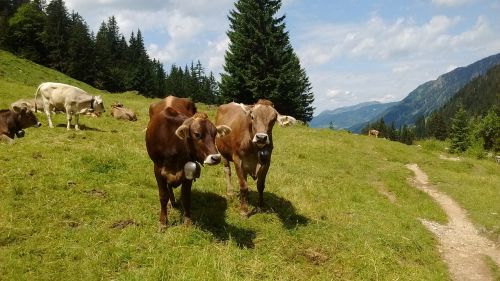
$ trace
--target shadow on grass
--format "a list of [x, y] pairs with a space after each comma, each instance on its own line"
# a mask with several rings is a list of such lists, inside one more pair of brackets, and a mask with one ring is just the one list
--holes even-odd
[[[89, 131], [106, 132], [108, 132], [100, 129], [87, 126], [84, 124], [79, 124], [79, 126], [80, 130]], [[61, 127], [66, 128], [67, 125], [65, 124], [58, 124], [55, 126], [59, 128]], [[74, 125], [70, 125], [71, 130], [72, 129], [74, 129]]]
[[191, 211], [193, 222], [203, 230], [211, 232], [218, 240], [223, 241], [234, 240], [239, 248], [254, 248], [253, 240], [256, 236], [255, 231], [234, 226], [227, 223], [225, 214], [228, 206], [227, 203], [226, 198], [211, 192], [203, 192], [192, 190], [192, 205], [192, 211]]
[[275, 213], [279, 218], [283, 224], [286, 229], [293, 229], [299, 226], [304, 226], [308, 224], [309, 220], [308, 218], [304, 216], [297, 213], [295, 208], [290, 201], [286, 199], [276, 195], [272, 193], [264, 192], [264, 207], [260, 208], [255, 205], [258, 201], [258, 192], [254, 191], [249, 191], [249, 203], [253, 208], [248, 215], [249, 217], [258, 213]]

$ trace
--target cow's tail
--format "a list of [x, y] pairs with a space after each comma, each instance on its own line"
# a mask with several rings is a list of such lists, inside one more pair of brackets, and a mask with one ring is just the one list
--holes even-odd
[[37, 111], [37, 98], [40, 94], [40, 90], [42, 86], [42, 84], [40, 84], [37, 89], [35, 93], [34, 99], [35, 107], [35, 114]]

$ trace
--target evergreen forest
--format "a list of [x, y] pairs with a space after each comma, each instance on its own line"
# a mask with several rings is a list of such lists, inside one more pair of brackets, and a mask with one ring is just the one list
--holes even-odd
[[281, 0], [270, 0], [256, 1], [240, 0], [235, 3], [235, 9], [229, 14], [230, 26], [228, 33], [230, 45], [225, 57], [226, 61], [220, 84], [212, 72], [207, 73], [199, 60], [183, 67], [171, 64], [168, 74], [160, 61], [148, 55], [141, 30], [133, 31], [127, 39], [120, 31], [118, 22], [114, 16], [110, 16], [107, 21], [103, 21], [95, 34], [89, 27], [82, 16], [75, 11], [69, 12], [63, 0], [52, 0], [48, 3], [44, 0], [0, 0], [0, 48], [45, 66], [52, 68], [95, 87], [113, 93], [135, 91], [146, 97], [163, 97], [167, 95], [190, 98], [195, 102], [210, 104], [218, 104], [231, 101], [253, 104], [259, 99], [264, 98], [272, 101], [280, 114], [291, 115], [304, 122], [311, 121], [314, 108], [311, 105], [314, 100], [311, 84], [292, 47], [285, 29], [284, 16], [279, 17], [275, 15], [281, 7]]

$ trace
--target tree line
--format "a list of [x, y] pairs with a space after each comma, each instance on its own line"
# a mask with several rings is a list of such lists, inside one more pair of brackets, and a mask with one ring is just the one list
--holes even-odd
[[0, 0], [0, 47], [17, 55], [54, 69], [93, 86], [111, 92], [121, 92], [134, 90], [147, 97], [163, 97], [168, 94], [184, 97], [190, 97], [196, 102], [215, 103], [219, 101], [219, 93], [217, 81], [212, 73], [205, 75], [203, 67], [200, 62], [182, 68], [172, 65], [170, 74], [166, 73], [162, 63], [155, 59], [151, 59], [147, 53], [144, 44], [144, 39], [140, 30], [132, 32], [128, 40], [120, 32], [116, 19], [113, 15], [100, 25], [98, 32], [94, 35], [83, 18], [76, 12], [69, 13], [63, 0], [53, 0], [48, 4], [41, 0]]
[[228, 50], [225, 55], [224, 73], [221, 74], [221, 83], [217, 82], [213, 73], [206, 74], [200, 62], [183, 67], [172, 65], [167, 75], [159, 60], [149, 58], [145, 48], [141, 31], [132, 32], [128, 40], [120, 33], [115, 17], [111, 16], [107, 22], [103, 22], [95, 35], [89, 28], [84, 19], [76, 12], [69, 13], [63, 0], [53, 0], [47, 5], [44, 0], [0, 0], [0, 47], [17, 55], [55, 69], [98, 88], [113, 92], [136, 90], [142, 95], [149, 97], [163, 97], [168, 94], [184, 97], [189, 97], [196, 102], [215, 104], [234, 101], [251, 105], [261, 98], [271, 100], [279, 113], [292, 116], [305, 122], [312, 120], [314, 95], [307, 75], [291, 45], [284, 21], [285, 16], [277, 17], [276, 14], [281, 6], [281, 0], [238, 0], [229, 15], [230, 29], [227, 33], [230, 41]]

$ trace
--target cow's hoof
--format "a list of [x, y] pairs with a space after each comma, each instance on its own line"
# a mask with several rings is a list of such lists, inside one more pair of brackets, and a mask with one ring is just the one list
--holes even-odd
[[158, 232], [162, 233], [167, 229], [167, 225], [165, 224], [160, 223], [159, 225]]
[[21, 138], [25, 136], [25, 132], [24, 130], [20, 130], [15, 133], [18, 138]]

